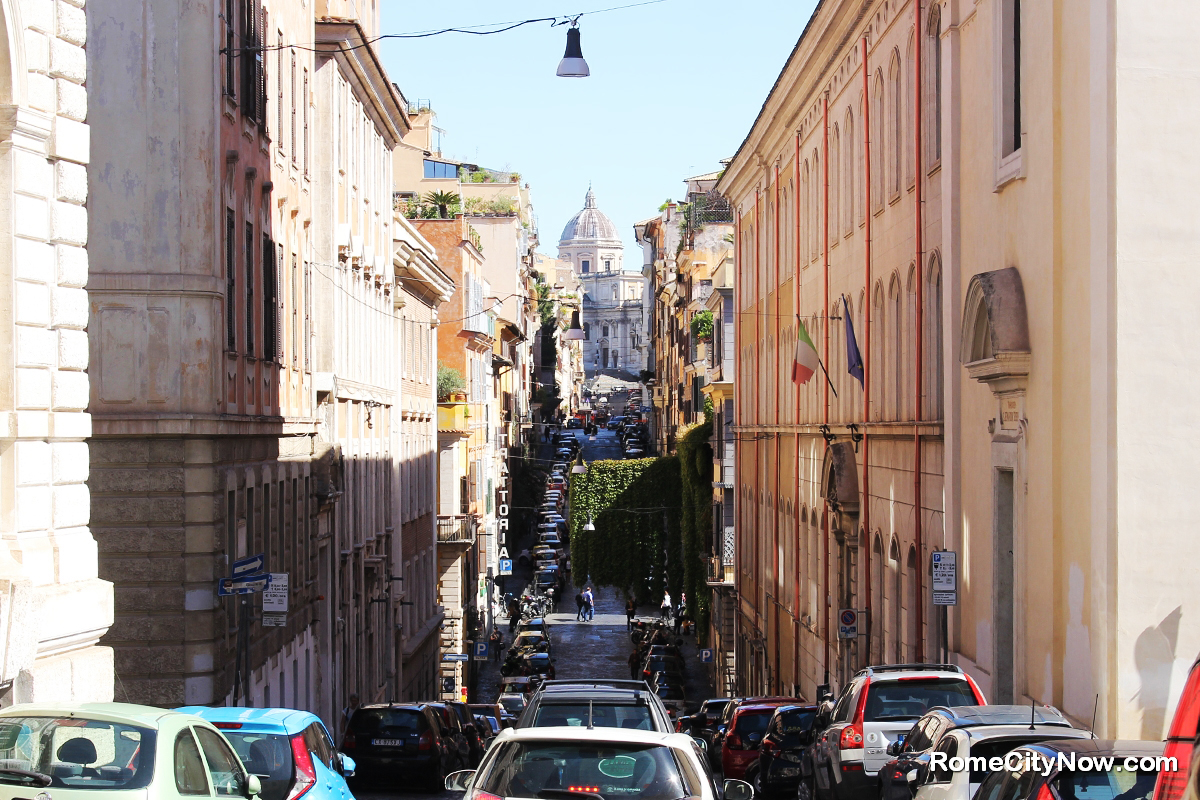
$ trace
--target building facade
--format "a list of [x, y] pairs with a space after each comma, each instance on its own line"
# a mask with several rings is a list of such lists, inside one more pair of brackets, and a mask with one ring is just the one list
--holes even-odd
[[88, 233], [89, 93], [84, 83], [92, 83], [84, 47], [88, 35], [82, 4], [39, 1], [0, 4], [4, 67], [0, 74], [0, 95], [5, 106], [0, 182], [6, 210], [0, 225], [0, 271], [3, 275], [0, 380], [0, 528], [5, 541], [0, 576], [0, 615], [6, 635], [0, 653], [0, 703], [105, 701], [113, 698], [113, 652], [99, 643], [114, 620], [113, 587], [98, 577], [97, 544], [89, 527], [89, 379], [88, 290]]
[[[1196, 467], [1193, 451], [1171, 445], [1193, 425], [1177, 414], [1188, 403], [1194, 354], [1164, 345], [1194, 290], [1195, 227], [1185, 216], [1195, 169], [1165, 156], [1179, 145], [1178, 110], [1196, 93], [1173, 56], [1188, 40], [1177, 20], [1195, 15], [1185, 4], [1052, 8], [1006, 1], [990, 4], [938, 2], [821, 5], [718, 187], [737, 207], [737, 565], [740, 691], [797, 690], [808, 697], [819, 683], [842, 683], [862, 663], [947, 659], [964, 667], [993, 702], [1050, 703], [1105, 737], [1160, 739], [1200, 641], [1183, 575], [1159, 570], [1162, 554], [1185, 560], [1195, 549], [1179, 521], [1197, 510], [1185, 483]], [[799, 315], [826, 369], [799, 387], [787, 381]], [[957, 604], [934, 606], [929, 579], [939, 550], [957, 554]], [[857, 639], [838, 640], [833, 615], [842, 608], [866, 611]], [[852, 374], [851, 322], [864, 365]], [[1154, 433], [1143, 420], [1166, 422]]]
[[594, 192], [589, 188], [583, 208], [565, 226], [558, 244], [558, 259], [570, 262], [583, 290], [582, 322], [585, 334], [583, 346], [584, 369], [589, 378], [603, 371], [614, 377], [636, 380], [645, 364], [645, 341], [641, 309], [644, 283], [641, 273], [626, 271], [623, 266], [623, 245], [615, 225], [596, 205]]

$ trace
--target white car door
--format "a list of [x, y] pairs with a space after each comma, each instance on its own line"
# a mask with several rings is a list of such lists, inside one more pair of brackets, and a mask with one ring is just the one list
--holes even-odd
[[973, 792], [969, 790], [969, 771], [965, 769], [954, 771], [948, 764], [949, 760], [958, 756], [961, 752], [965, 755], [968, 748], [964, 736], [960, 731], [953, 730], [945, 734], [932, 753], [944, 754], [947, 764], [943, 765], [932, 758], [923, 782], [917, 789], [914, 800], [971, 800]]

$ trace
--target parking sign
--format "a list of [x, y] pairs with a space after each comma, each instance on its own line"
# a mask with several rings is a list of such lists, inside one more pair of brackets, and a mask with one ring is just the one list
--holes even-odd
[[503, 559], [499, 559], [499, 574], [503, 576], [511, 575], [513, 563], [511, 559], [501, 558]]
[[488, 661], [489, 642], [485, 640], [485, 641], [475, 641], [472, 646], [474, 659], [476, 661]]
[[700, 651], [700, 662], [706, 664], [711, 664], [714, 660], [714, 650], [711, 648], [702, 648]]
[[858, 634], [859, 611], [852, 609], [841, 609], [838, 615], [838, 638], [847, 639], [857, 638]]
[[957, 605], [957, 551], [935, 551], [932, 555], [932, 592], [934, 605], [948, 606]]

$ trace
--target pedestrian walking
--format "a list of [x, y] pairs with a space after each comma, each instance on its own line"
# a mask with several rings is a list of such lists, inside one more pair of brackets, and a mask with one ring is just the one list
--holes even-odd
[[342, 710], [342, 738], [344, 739], [349, 729], [351, 719], [360, 706], [359, 695], [356, 693], [350, 693], [347, 706]]
[[581, 621], [584, 619], [585, 599], [583, 593], [580, 592], [576, 594], [575, 600], [577, 605], [577, 621]]
[[500, 662], [503, 642], [503, 638], [497, 627], [493, 626], [492, 632], [489, 638], [489, 647], [494, 661]]
[[630, 671], [631, 680], [638, 680], [640, 663], [638, 651], [636, 649], [630, 653], [628, 660]]
[[625, 610], [627, 618], [627, 630], [633, 630], [634, 622], [636, 615], [636, 605], [633, 599], [629, 598], [627, 601]]
[[594, 595], [590, 585], [585, 588], [583, 595], [585, 604], [584, 610], [587, 621], [592, 621], [594, 618]]
[[662, 601], [660, 605], [660, 613], [662, 619], [668, 619], [671, 613], [672, 603], [670, 595], [668, 591], [664, 590], [664, 593]]

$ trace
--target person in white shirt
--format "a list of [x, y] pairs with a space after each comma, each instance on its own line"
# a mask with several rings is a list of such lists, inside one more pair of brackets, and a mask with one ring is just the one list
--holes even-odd
[[669, 618], [672, 607], [671, 597], [668, 591], [664, 591], [664, 595], [660, 607], [661, 617], [665, 619]]

